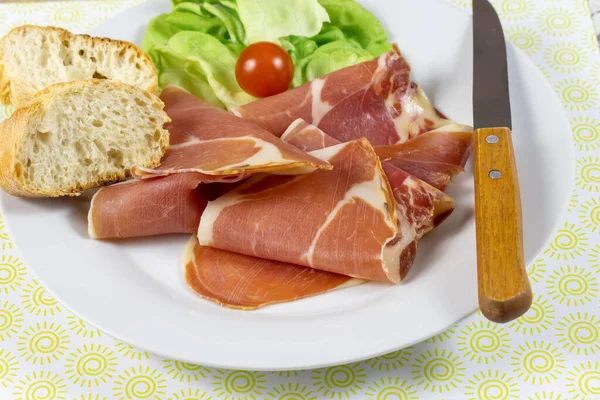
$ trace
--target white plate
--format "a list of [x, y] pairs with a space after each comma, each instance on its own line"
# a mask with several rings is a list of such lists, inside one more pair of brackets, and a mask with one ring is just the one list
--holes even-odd
[[[271, 369], [303, 369], [349, 362], [390, 352], [432, 336], [477, 309], [475, 238], [474, 234], [472, 174], [469, 170], [450, 189], [457, 200], [457, 209], [443, 225], [420, 243], [417, 261], [406, 282], [396, 286], [372, 283], [293, 303], [275, 306], [253, 312], [234, 311], [217, 306], [194, 295], [184, 284], [179, 258], [188, 236], [177, 236], [109, 242], [92, 241], [86, 235], [87, 203], [82, 199], [17, 199], [2, 193], [1, 199], [9, 229], [30, 267], [46, 288], [70, 310], [104, 331], [136, 346], [164, 356], [211, 366], [260, 370]], [[569, 126], [560, 103], [548, 83], [526, 56], [509, 46], [508, 53], [514, 136], [522, 193], [526, 257], [529, 263], [542, 248], [562, 214], [571, 191], [573, 160]], [[411, 63], [416, 81], [422, 84], [436, 106], [453, 119], [465, 123], [472, 123], [471, 88], [472, 33], [469, 14], [437, 0], [363, 0], [363, 4], [377, 15]], [[117, 16], [96, 29], [91, 33], [140, 43], [147, 21], [161, 12], [169, 10], [168, 0], [152, 0]]]

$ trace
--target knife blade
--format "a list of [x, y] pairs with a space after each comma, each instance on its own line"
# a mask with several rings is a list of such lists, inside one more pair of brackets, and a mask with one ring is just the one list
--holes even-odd
[[508, 71], [505, 40], [500, 21], [492, 5], [486, 0], [474, 0], [473, 5], [473, 47], [473, 111], [475, 128], [494, 127], [505, 127], [512, 128], [508, 80]]
[[532, 295], [524, 261], [521, 204], [516, 164], [512, 140], [512, 122], [510, 104], [506, 47], [501, 23], [493, 7], [488, 0], [473, 0], [473, 119], [475, 127], [474, 148], [475, 206], [479, 306], [484, 316], [493, 322], [504, 323], [523, 315], [531, 305]]

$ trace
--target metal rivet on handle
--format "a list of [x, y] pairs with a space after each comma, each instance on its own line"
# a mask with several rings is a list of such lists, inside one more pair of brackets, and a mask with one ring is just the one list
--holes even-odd
[[488, 135], [486, 138], [486, 142], [492, 144], [498, 143], [499, 139], [499, 137], [495, 135]]
[[489, 177], [493, 179], [497, 179], [501, 177], [502, 175], [502, 173], [498, 170], [491, 170], [488, 175], [489, 175]]

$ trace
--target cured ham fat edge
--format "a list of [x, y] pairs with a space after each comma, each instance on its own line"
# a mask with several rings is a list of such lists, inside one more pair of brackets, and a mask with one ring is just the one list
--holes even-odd
[[288, 144], [251, 122], [239, 118], [230, 113], [208, 104], [189, 93], [176, 87], [168, 87], [163, 90], [161, 98], [165, 104], [165, 110], [172, 120], [166, 127], [170, 133], [171, 142], [158, 168], [151, 169], [134, 166], [131, 172], [136, 179], [144, 179], [180, 173], [194, 172], [202, 175], [206, 182], [232, 180], [230, 178], [258, 172], [271, 172], [294, 168], [305, 167], [307, 172], [317, 169], [331, 169], [330, 165], [307, 154]]

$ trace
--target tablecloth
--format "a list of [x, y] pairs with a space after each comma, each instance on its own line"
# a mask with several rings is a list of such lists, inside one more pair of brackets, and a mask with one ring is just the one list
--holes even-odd
[[[408, 348], [362, 362], [308, 371], [266, 372], [222, 370], [165, 359], [117, 340], [87, 324], [64, 308], [46, 292], [27, 267], [0, 220], [0, 399], [29, 400], [100, 399], [199, 399], [248, 400], [269, 399], [292, 400], [340, 399], [486, 399], [577, 400], [600, 399], [600, 52], [586, 0], [494, 0], [493, 4], [501, 17], [507, 38], [528, 55], [551, 83], [562, 101], [571, 125], [572, 144], [576, 150], [576, 185], [561, 224], [535, 262], [528, 267], [535, 294], [534, 303], [526, 315], [509, 324], [495, 325], [476, 313], [439, 335]], [[85, 31], [115, 14], [145, 0], [91, 0], [71, 2], [0, 4], [0, 35], [12, 27], [26, 23], [59, 25], [74, 31]], [[447, 0], [470, 13], [470, 2], [466, 0]], [[8, 117], [13, 109], [0, 107], [1, 118]]]

